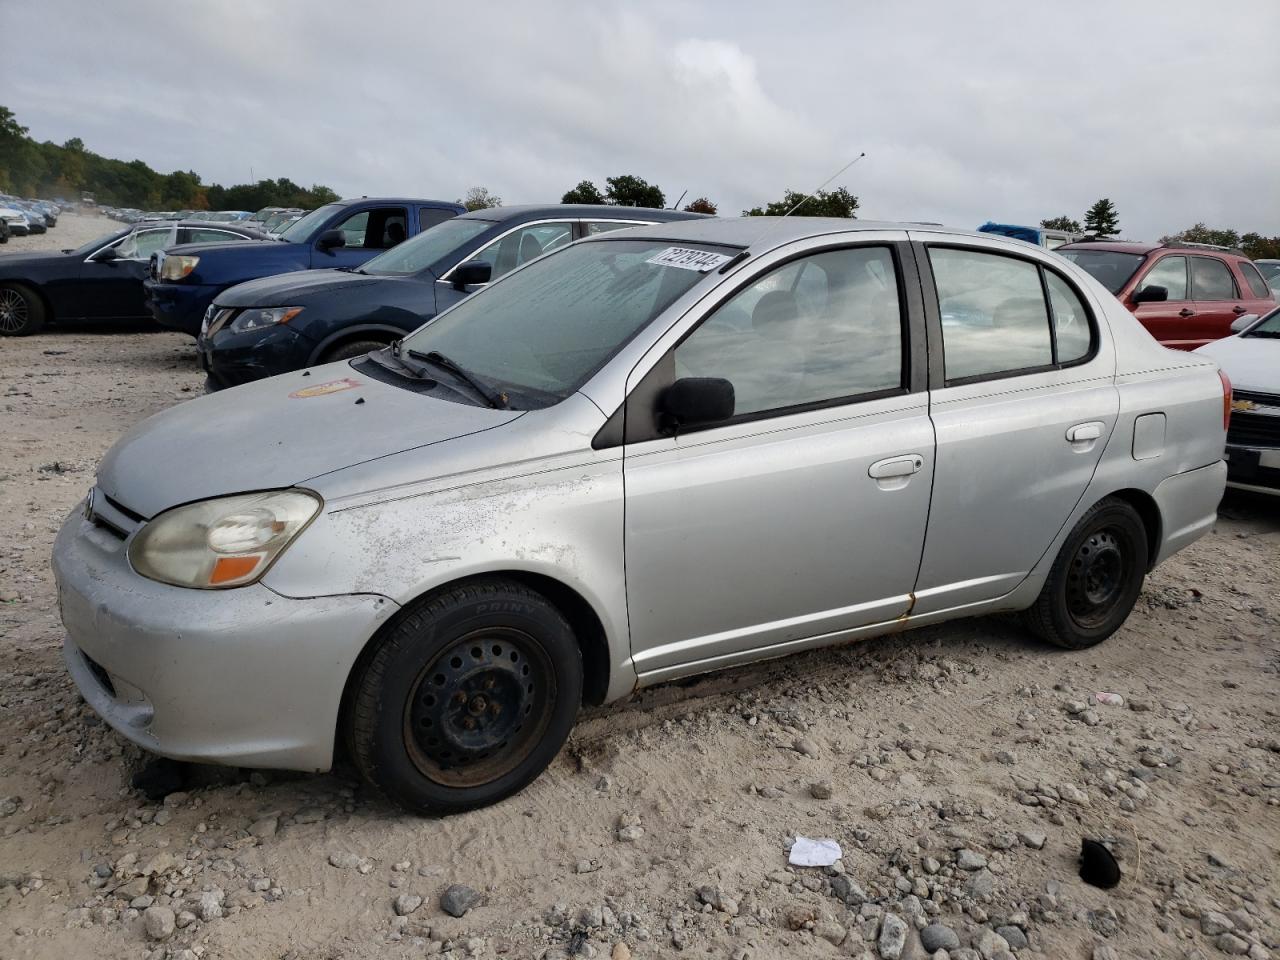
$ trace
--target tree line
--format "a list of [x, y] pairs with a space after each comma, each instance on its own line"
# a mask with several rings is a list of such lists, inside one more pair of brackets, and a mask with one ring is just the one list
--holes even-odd
[[175, 209], [207, 210], [228, 209], [256, 210], [267, 205], [310, 208], [338, 199], [337, 193], [325, 186], [303, 187], [286, 178], [261, 180], [256, 183], [229, 186], [204, 183], [195, 171], [156, 172], [142, 160], [124, 161], [103, 157], [87, 149], [80, 138], [72, 138], [60, 146], [50, 141], [36, 142], [7, 107], [0, 106], [0, 190], [24, 196], [44, 196], [79, 200], [82, 194], [92, 195], [97, 202], [148, 210]]

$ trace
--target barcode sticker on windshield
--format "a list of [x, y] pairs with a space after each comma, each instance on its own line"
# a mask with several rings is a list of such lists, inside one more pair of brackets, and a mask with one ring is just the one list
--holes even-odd
[[669, 247], [650, 258], [646, 262], [652, 264], [702, 272], [713, 270], [731, 259], [730, 256], [693, 249], [673, 246]]

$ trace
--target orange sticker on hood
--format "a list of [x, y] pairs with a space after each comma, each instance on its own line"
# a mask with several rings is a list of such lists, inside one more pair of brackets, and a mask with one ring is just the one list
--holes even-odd
[[289, 394], [290, 398], [302, 399], [316, 397], [343, 391], [361, 386], [361, 381], [349, 378], [343, 378], [338, 380], [327, 382], [295, 391]]

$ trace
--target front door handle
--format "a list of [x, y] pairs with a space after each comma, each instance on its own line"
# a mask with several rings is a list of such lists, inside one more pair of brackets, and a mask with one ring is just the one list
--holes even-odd
[[1234, 314], [1241, 315], [1247, 312], [1247, 308], [1246, 308], [1241, 305], [1237, 305], [1232, 309]]
[[923, 467], [923, 456], [915, 454], [877, 461], [868, 467], [868, 474], [871, 478], [879, 480], [904, 477], [908, 477], [918, 472]]
[[1088, 422], [1073, 426], [1066, 432], [1066, 439], [1072, 443], [1084, 443], [1098, 440], [1102, 435], [1104, 425], [1100, 422]]
[[1185, 318], [1195, 315], [1195, 311], [1189, 308], [1184, 308], [1180, 310], [1178, 315]]

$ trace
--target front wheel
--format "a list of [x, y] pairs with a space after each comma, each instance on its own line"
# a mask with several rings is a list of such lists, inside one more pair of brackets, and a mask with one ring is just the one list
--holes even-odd
[[1075, 526], [1061, 548], [1036, 603], [1023, 614], [1028, 628], [1046, 641], [1068, 649], [1083, 649], [1101, 643], [1121, 626], [1133, 608], [1143, 585], [1148, 558], [1148, 539], [1142, 519], [1128, 502], [1108, 497], [1092, 507]]
[[580, 650], [568, 622], [545, 597], [515, 581], [494, 578], [449, 588], [428, 598], [390, 627], [354, 680], [347, 730], [352, 755], [362, 775], [394, 800], [413, 812], [447, 814], [489, 805], [522, 789], [550, 764], [569, 735], [580, 703], [583, 678]]

